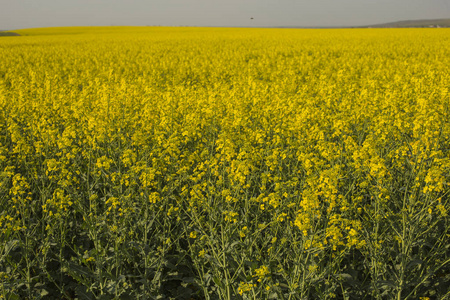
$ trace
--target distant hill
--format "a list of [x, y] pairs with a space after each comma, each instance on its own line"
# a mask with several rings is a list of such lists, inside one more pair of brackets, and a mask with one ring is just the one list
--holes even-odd
[[450, 19], [435, 19], [431, 20], [407, 20], [387, 23], [371, 25], [369, 26], [364, 26], [362, 27], [383, 28], [416, 28], [439, 27], [450, 27]]
[[0, 37], [3, 36], [19, 36], [19, 34], [14, 32], [4, 31], [0, 31]]

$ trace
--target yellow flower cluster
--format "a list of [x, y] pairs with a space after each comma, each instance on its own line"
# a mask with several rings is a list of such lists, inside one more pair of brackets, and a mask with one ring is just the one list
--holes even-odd
[[254, 270], [254, 271], [255, 274], [252, 276], [258, 278], [257, 281], [260, 282], [265, 278], [270, 275], [270, 272], [267, 266], [264, 265]]
[[251, 291], [255, 286], [256, 288], [256, 284], [250, 283], [241, 282], [238, 288], [238, 292], [241, 296], [242, 295], [247, 292]]

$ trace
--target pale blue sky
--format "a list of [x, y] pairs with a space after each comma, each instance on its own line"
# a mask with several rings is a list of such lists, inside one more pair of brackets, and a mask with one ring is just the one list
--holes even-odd
[[450, 0], [0, 0], [0, 29], [7, 30], [37, 27], [70, 26], [126, 25], [201, 26], [348, 26], [367, 25], [401, 20], [422, 19], [450, 18]]

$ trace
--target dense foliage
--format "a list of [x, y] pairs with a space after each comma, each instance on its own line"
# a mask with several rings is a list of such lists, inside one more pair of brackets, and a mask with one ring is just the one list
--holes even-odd
[[449, 222], [450, 198], [450, 31], [446, 29], [371, 29], [323, 30], [102, 27], [19, 30], [20, 37], [0, 40], [0, 299], [9, 299], [375, 299], [442, 299], [449, 297], [450, 275]]

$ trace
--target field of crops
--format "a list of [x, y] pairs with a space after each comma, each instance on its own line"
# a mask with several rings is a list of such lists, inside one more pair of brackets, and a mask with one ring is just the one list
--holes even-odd
[[450, 280], [450, 29], [337, 29], [331, 30], [123, 27], [19, 29], [20, 36], [0, 38], [0, 299], [449, 299]]

